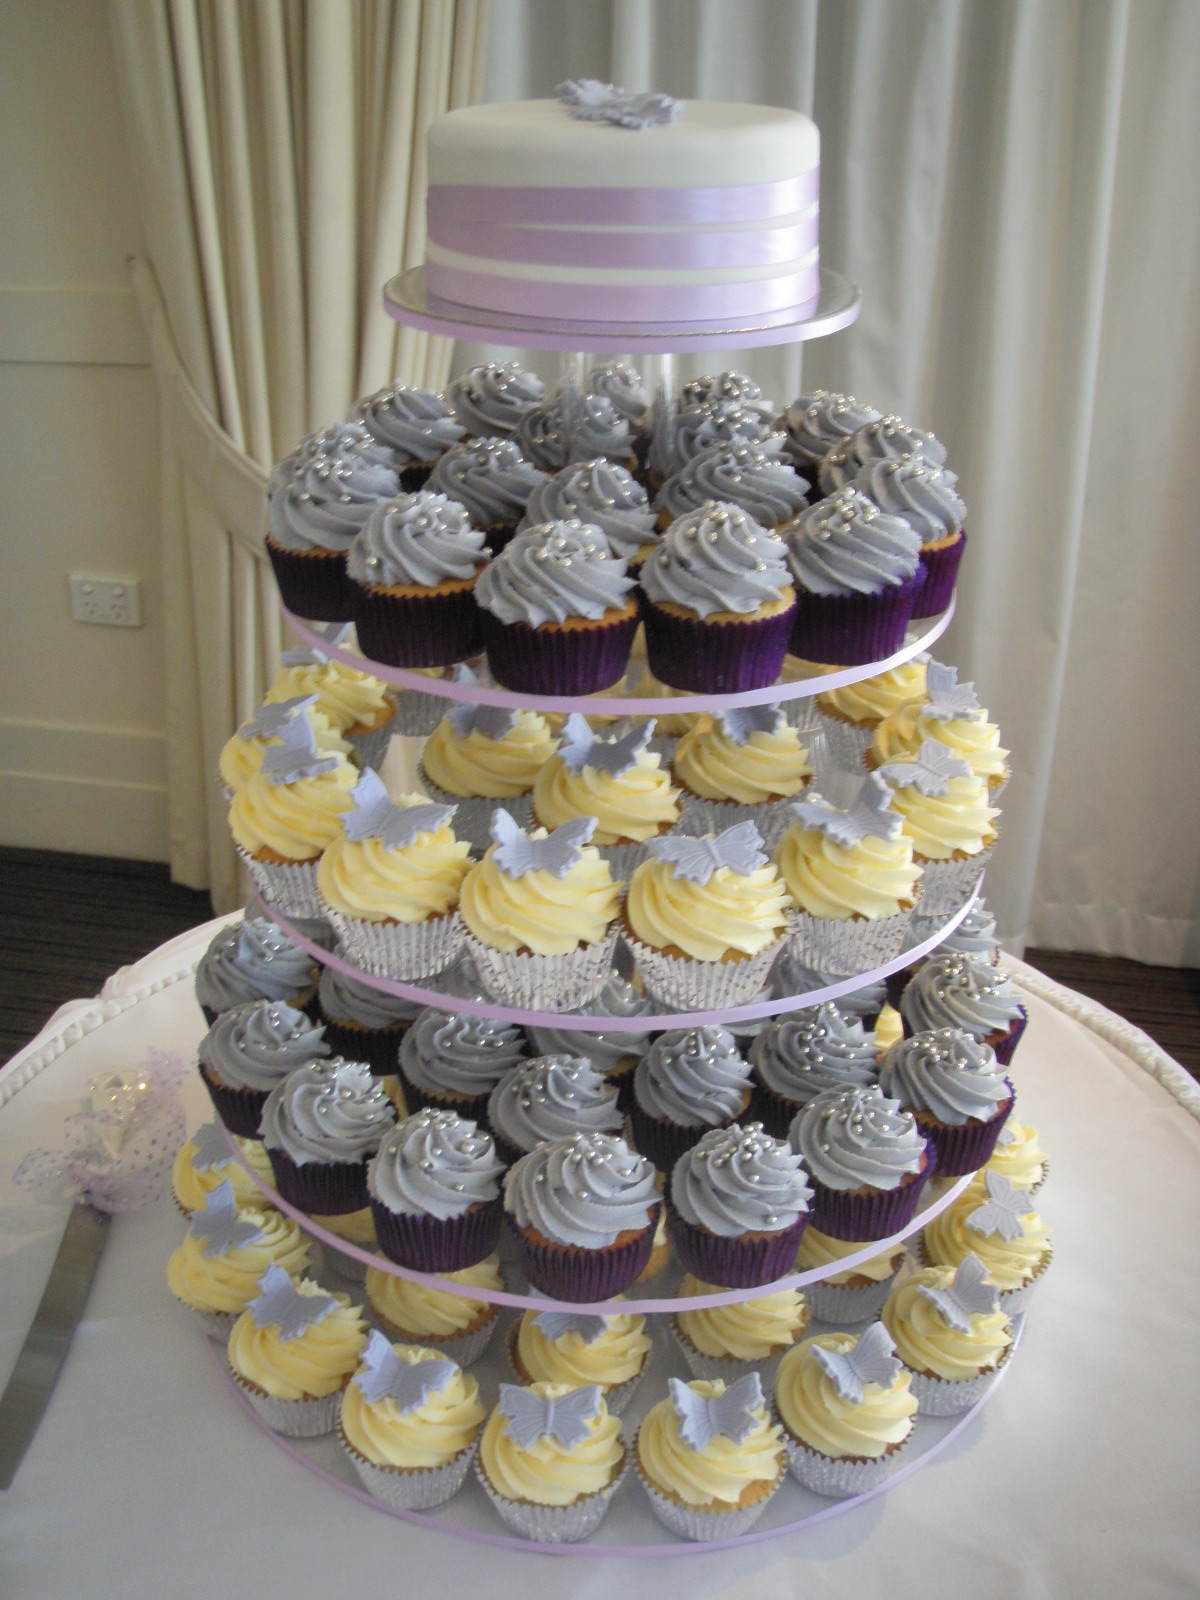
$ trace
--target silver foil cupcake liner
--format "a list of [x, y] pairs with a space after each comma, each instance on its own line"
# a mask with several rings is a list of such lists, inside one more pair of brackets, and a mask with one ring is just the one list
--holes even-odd
[[481, 1358], [490, 1345], [499, 1322], [499, 1307], [490, 1307], [490, 1314], [482, 1324], [457, 1335], [437, 1335], [412, 1333], [392, 1323], [367, 1300], [365, 1310], [370, 1320], [394, 1343], [411, 1345], [431, 1349], [465, 1369]]
[[581, 946], [575, 951], [564, 955], [546, 956], [532, 953], [499, 951], [485, 945], [467, 929], [466, 943], [484, 983], [494, 998], [507, 1005], [526, 1010], [564, 1012], [575, 1010], [595, 998], [610, 975], [618, 931], [615, 924], [602, 942]]
[[961, 907], [969, 899], [979, 877], [990, 861], [994, 850], [994, 845], [961, 860], [952, 859], [943, 861], [919, 858], [922, 869], [920, 913], [922, 919], [945, 918]]
[[612, 878], [628, 884], [636, 869], [649, 854], [649, 841], [644, 842], [632, 842], [598, 846], [600, 855], [608, 862]]
[[[767, 1374], [772, 1374], [785, 1352], [781, 1351], [761, 1358], [741, 1359], [731, 1356], [713, 1356], [699, 1350], [679, 1327], [677, 1314], [671, 1313], [668, 1318], [672, 1338], [692, 1376], [701, 1379], [723, 1379], [729, 1384], [751, 1371], [758, 1371], [764, 1378], [764, 1388], [770, 1390]], [[803, 1330], [797, 1330], [798, 1337]]]
[[409, 689], [396, 687], [393, 691], [397, 700], [397, 712], [392, 732], [409, 737], [428, 737], [456, 702], [450, 699]]
[[788, 929], [765, 949], [752, 957], [733, 961], [702, 961], [668, 955], [643, 943], [626, 931], [624, 939], [635, 959], [646, 989], [656, 1001], [682, 1011], [708, 1010], [751, 1003], [765, 986], [771, 966], [791, 934], [790, 915]]
[[498, 808], [507, 811], [522, 828], [529, 829], [533, 812], [531, 794], [505, 798], [485, 797], [462, 797], [444, 790], [430, 780], [421, 762], [417, 769], [418, 782], [431, 800], [438, 804], [451, 805], [457, 808], [451, 826], [457, 839], [466, 841], [475, 849], [483, 853], [493, 842], [490, 831], [492, 814]]
[[670, 1531], [681, 1537], [697, 1542], [706, 1542], [740, 1537], [751, 1529], [761, 1517], [787, 1476], [782, 1468], [777, 1480], [768, 1493], [751, 1505], [743, 1507], [735, 1505], [723, 1510], [713, 1510], [682, 1504], [663, 1494], [650, 1483], [639, 1466], [638, 1477], [660, 1522]]
[[576, 1543], [588, 1537], [598, 1526], [629, 1469], [630, 1451], [626, 1446], [621, 1467], [609, 1486], [593, 1494], [584, 1496], [566, 1506], [551, 1506], [507, 1499], [492, 1486], [481, 1463], [476, 1460], [476, 1475], [488, 1497], [507, 1526], [522, 1537], [542, 1543]]
[[996, 1366], [972, 1378], [950, 1380], [923, 1373], [912, 1372], [911, 1392], [917, 1398], [921, 1414], [935, 1416], [952, 1416], [965, 1411], [982, 1399], [1010, 1358], [1014, 1346], [1010, 1345], [1004, 1351]]
[[804, 911], [797, 912], [788, 945], [789, 953], [795, 960], [824, 974], [850, 976], [877, 968], [900, 953], [913, 913], [910, 907], [890, 917], [874, 919], [856, 916], [843, 919], [815, 917]]
[[376, 1464], [363, 1455], [346, 1439], [339, 1416], [336, 1430], [339, 1443], [363, 1485], [374, 1498], [394, 1509], [417, 1511], [430, 1510], [445, 1503], [460, 1490], [475, 1459], [478, 1446], [477, 1439], [440, 1467], [406, 1469]]
[[357, 735], [348, 734], [344, 735], [360, 767], [370, 767], [379, 771], [388, 752], [393, 734], [399, 731], [396, 726], [396, 716], [394, 715], [378, 727]]
[[316, 881], [319, 856], [309, 861], [277, 864], [257, 861], [239, 845], [234, 846], [252, 880], [270, 909], [277, 909], [286, 916], [320, 920], [324, 926], [324, 912], [317, 893]]
[[1012, 778], [1012, 768], [1006, 764], [1003, 773], [997, 778], [988, 778], [988, 794], [989, 804], [995, 805], [1007, 787]]
[[[621, 1416], [628, 1407], [641, 1384], [651, 1358], [651, 1352], [648, 1352], [641, 1370], [631, 1378], [619, 1384], [603, 1386], [603, 1397], [608, 1411], [615, 1416]], [[510, 1326], [505, 1343], [507, 1366], [520, 1385], [526, 1385], [532, 1380], [518, 1367], [516, 1359], [516, 1342], [521, 1323], [520, 1318]]]
[[799, 731], [804, 743], [804, 736], [814, 737], [822, 732], [824, 727], [824, 719], [818, 707], [814, 696], [808, 695], [783, 701], [782, 705], [787, 723]]
[[378, 922], [347, 916], [323, 904], [324, 913], [337, 934], [348, 960], [370, 972], [399, 981], [408, 981], [436, 975], [454, 962], [462, 946], [463, 930], [457, 910], [413, 924], [400, 922]]
[[[225, 1344], [236, 1319], [233, 1313], [205, 1311], [192, 1306], [185, 1306], [199, 1322], [208, 1337]], [[186, 1305], [182, 1300], [180, 1303]]]
[[826, 1456], [793, 1439], [784, 1427], [784, 1438], [787, 1451], [789, 1472], [798, 1483], [818, 1494], [831, 1498], [849, 1498], [875, 1488], [889, 1476], [897, 1459], [905, 1450], [912, 1436], [911, 1432], [897, 1448], [877, 1458], [840, 1459]]
[[334, 1431], [340, 1409], [342, 1388], [327, 1396], [293, 1400], [276, 1397], [249, 1383], [230, 1367], [229, 1372], [240, 1391], [264, 1423], [273, 1431], [288, 1437], [299, 1438], [319, 1437]]
[[818, 712], [821, 719], [821, 730], [824, 736], [826, 757], [830, 763], [852, 772], [864, 772], [866, 768], [864, 759], [873, 742], [874, 729], [861, 727], [833, 716]]
[[816, 1281], [805, 1286], [804, 1291], [814, 1318], [822, 1322], [840, 1325], [857, 1323], [877, 1318], [885, 1304], [899, 1271], [899, 1267], [885, 1279], [865, 1285], [852, 1286], [831, 1284], [827, 1281]]
[[744, 821], [753, 821], [763, 839], [763, 850], [771, 856], [782, 835], [793, 819], [790, 809], [791, 801], [787, 799], [751, 804], [705, 799], [686, 792], [678, 831], [681, 835], [700, 836], [709, 833], [719, 833]]

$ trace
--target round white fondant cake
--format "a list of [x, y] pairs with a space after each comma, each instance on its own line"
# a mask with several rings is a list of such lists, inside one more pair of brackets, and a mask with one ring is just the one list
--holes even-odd
[[431, 299], [486, 311], [597, 323], [770, 324], [809, 314], [818, 292], [818, 130], [807, 116], [782, 108], [628, 95], [595, 84], [563, 86], [561, 99], [467, 106], [435, 119], [429, 130], [426, 283]]

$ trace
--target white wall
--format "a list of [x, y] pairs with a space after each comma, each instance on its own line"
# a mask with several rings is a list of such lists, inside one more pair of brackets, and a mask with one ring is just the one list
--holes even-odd
[[[157, 403], [148, 350], [126, 274], [126, 258], [141, 246], [104, 0], [0, 0], [0, 407], [0, 843], [161, 860], [167, 857]], [[141, 578], [145, 623], [137, 630], [97, 628], [70, 620], [66, 575], [77, 570]]]

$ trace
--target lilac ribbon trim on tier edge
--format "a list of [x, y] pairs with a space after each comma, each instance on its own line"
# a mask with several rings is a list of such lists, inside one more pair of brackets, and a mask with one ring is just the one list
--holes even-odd
[[759, 222], [800, 212], [817, 201], [819, 194], [819, 167], [789, 179], [749, 185], [615, 188], [433, 184], [427, 191], [427, 216], [431, 237], [442, 223], [622, 226]]
[[792, 262], [807, 256], [818, 244], [818, 219], [813, 216], [801, 222], [778, 227], [710, 231], [694, 230], [651, 232], [490, 224], [483, 230], [472, 220], [430, 222], [429, 239], [434, 246], [467, 255], [484, 255], [489, 259], [557, 266], [655, 270], [761, 267]]

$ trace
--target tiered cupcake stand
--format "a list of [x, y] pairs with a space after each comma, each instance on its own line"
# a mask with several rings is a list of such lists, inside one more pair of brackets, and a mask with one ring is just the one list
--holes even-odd
[[[270, 1434], [280, 1449], [334, 1488], [386, 1514], [471, 1541], [517, 1550], [593, 1556], [680, 1556], [769, 1541], [835, 1517], [917, 1472], [963, 1431], [994, 1392], [1010, 1364], [1006, 1361], [977, 1405], [953, 1418], [917, 1417], [913, 1439], [895, 1471], [873, 1491], [845, 1500], [827, 1500], [787, 1479], [752, 1532], [727, 1542], [689, 1543], [665, 1533], [631, 1473], [610, 1507], [598, 1535], [578, 1545], [542, 1545], [503, 1533], [478, 1486], [471, 1484], [434, 1513], [403, 1511], [382, 1505], [358, 1486], [350, 1466], [331, 1439], [298, 1442]], [[406, 692], [505, 708], [636, 717], [709, 711], [805, 698], [889, 670], [931, 647], [950, 625], [954, 601], [944, 614], [916, 625], [903, 648], [884, 660], [742, 693], [633, 698], [617, 691], [585, 698], [517, 694], [492, 686], [482, 669], [477, 683], [462, 684], [376, 663], [342, 645], [337, 627], [314, 627], [284, 609], [285, 622], [301, 640]], [[616, 1017], [527, 1011], [430, 987], [390, 980], [351, 965], [261, 897], [262, 909], [317, 960], [392, 995], [439, 1009], [507, 1022], [579, 1032], [637, 1033], [720, 1023], [737, 1030], [776, 1014], [836, 999], [912, 964], [942, 943], [964, 917], [978, 894], [982, 876], [968, 901], [931, 934], [884, 965], [808, 992], [716, 1010]], [[671, 352], [794, 342], [836, 331], [856, 319], [861, 301], [856, 288], [838, 275], [822, 268], [821, 299], [807, 320], [769, 328], [705, 330], [690, 335], [645, 328], [604, 329], [602, 348], [644, 353], [658, 385], [673, 389]], [[384, 304], [395, 319], [447, 336], [563, 351], [563, 375], [576, 376], [587, 368], [579, 346], [601, 347], [600, 328], [577, 324], [518, 325], [512, 318], [470, 321], [429, 305], [420, 268], [388, 284]], [[338, 1238], [281, 1199], [252, 1172], [230, 1140], [235, 1156], [276, 1207], [295, 1218], [324, 1248], [335, 1273], [341, 1261], [353, 1275], [367, 1265], [472, 1300], [521, 1311], [581, 1308], [515, 1290], [493, 1292], [408, 1270]], [[688, 1310], [732, 1304], [805, 1285], [852, 1267], [913, 1234], [956, 1199], [970, 1181], [967, 1175], [936, 1197], [901, 1234], [868, 1245], [833, 1268], [793, 1274], [772, 1285], [687, 1298]], [[640, 1415], [664, 1392], [668, 1371], [688, 1376], [668, 1337], [657, 1337], [641, 1386], [622, 1422], [630, 1449]], [[673, 1260], [662, 1272], [651, 1296], [634, 1289], [623, 1299], [586, 1306], [589, 1312], [665, 1316], [680, 1308], [674, 1289], [681, 1275]], [[486, 1405], [495, 1403], [497, 1383], [513, 1378], [505, 1365], [503, 1328], [473, 1368]], [[523, 1282], [515, 1255], [503, 1239], [500, 1249], [505, 1282]], [[768, 1398], [774, 1364], [766, 1363], [762, 1374]], [[267, 1430], [230, 1384], [247, 1417]]]

